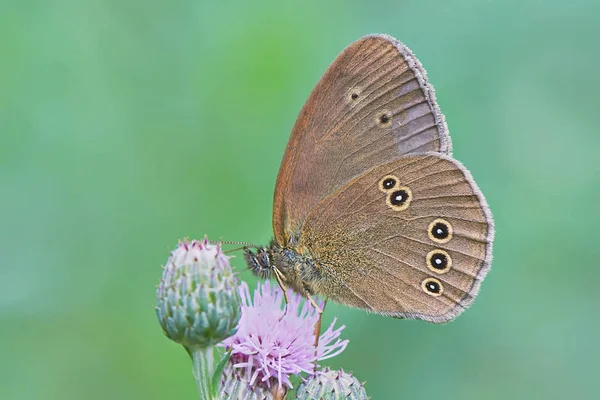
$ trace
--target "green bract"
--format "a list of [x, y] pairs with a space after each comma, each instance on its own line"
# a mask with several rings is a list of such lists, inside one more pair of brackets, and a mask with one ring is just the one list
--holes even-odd
[[240, 316], [240, 300], [235, 281], [228, 257], [223, 254], [220, 246], [210, 244], [207, 239], [200, 241], [184, 241], [179, 243], [177, 248], [172, 252], [165, 266], [162, 278], [157, 291], [157, 316], [165, 334], [172, 340], [189, 348], [213, 346], [236, 332]]
[[303, 400], [313, 399], [326, 400], [367, 400], [368, 397], [362, 384], [353, 376], [349, 373], [347, 373], [342, 370], [337, 371], [326, 369], [310, 377], [300, 385], [297, 391], [296, 399]]
[[249, 384], [244, 368], [237, 369], [230, 363], [228, 363], [222, 373], [219, 388], [219, 400], [226, 400], [232, 399], [243, 400], [270, 400], [274, 399], [272, 391], [265, 387], [257, 384], [253, 385]]

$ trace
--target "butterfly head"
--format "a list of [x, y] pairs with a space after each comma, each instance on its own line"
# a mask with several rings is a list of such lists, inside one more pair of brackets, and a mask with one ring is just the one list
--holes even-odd
[[272, 272], [273, 268], [271, 262], [273, 258], [272, 256], [273, 254], [271, 249], [266, 247], [257, 247], [255, 252], [249, 248], [247, 246], [244, 250], [244, 256], [249, 267], [255, 275], [265, 278], [270, 276]]

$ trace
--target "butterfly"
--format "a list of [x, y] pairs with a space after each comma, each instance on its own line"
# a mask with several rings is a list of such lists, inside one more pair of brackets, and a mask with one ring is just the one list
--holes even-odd
[[445, 119], [438, 106], [433, 89], [420, 62], [404, 44], [390, 36], [378, 34], [363, 37], [346, 48], [331, 65], [313, 90], [298, 117], [287, 145], [276, 183], [273, 213], [274, 239], [269, 246], [244, 249], [247, 265], [259, 276], [274, 276], [282, 287], [289, 287], [309, 298], [318, 295], [345, 305], [388, 316], [442, 323], [454, 319], [473, 302], [490, 267], [494, 234], [493, 218], [485, 199], [468, 170], [452, 156], [452, 145]]

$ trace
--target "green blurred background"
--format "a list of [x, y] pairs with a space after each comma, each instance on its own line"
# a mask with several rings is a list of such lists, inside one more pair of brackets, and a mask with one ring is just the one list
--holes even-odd
[[[374, 399], [576, 399], [597, 397], [600, 384], [599, 318], [600, 246], [598, 242], [600, 179], [598, 119], [600, 3], [594, 0], [335, 1], [243, 2], [84, 0], [0, 1], [0, 253], [0, 399], [195, 399], [197, 394], [186, 353], [163, 336], [154, 314], [155, 288], [169, 250], [184, 236], [266, 243], [271, 237], [272, 192], [283, 150], [297, 114], [319, 76], [345, 46], [367, 33], [386, 32], [407, 43], [426, 66], [452, 133], [456, 157], [471, 169], [494, 211], [497, 228], [493, 268], [474, 306], [457, 320], [444, 326], [385, 318], [336, 305], [325, 312], [348, 326], [343, 335], [351, 340], [348, 350], [328, 364], [355, 372]], [[244, 271], [240, 256], [233, 263]]]

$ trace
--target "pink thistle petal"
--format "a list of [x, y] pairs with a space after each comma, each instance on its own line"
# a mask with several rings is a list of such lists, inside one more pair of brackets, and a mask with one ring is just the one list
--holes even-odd
[[284, 302], [283, 290], [267, 281], [256, 286], [253, 299], [248, 286], [244, 281], [239, 288], [242, 306], [242, 314], [237, 333], [224, 341], [223, 345], [231, 350], [231, 362], [234, 368], [244, 368], [251, 384], [257, 382], [269, 387], [276, 381], [279, 386], [293, 387], [289, 377], [303, 373], [312, 374], [316, 362], [339, 355], [346, 347], [349, 340], [341, 340], [340, 335], [345, 326], [334, 329], [336, 318], [320, 337], [316, 352], [314, 345], [314, 327], [320, 316], [308, 301], [303, 301], [303, 297], [288, 290], [289, 303], [286, 315], [282, 318]]

